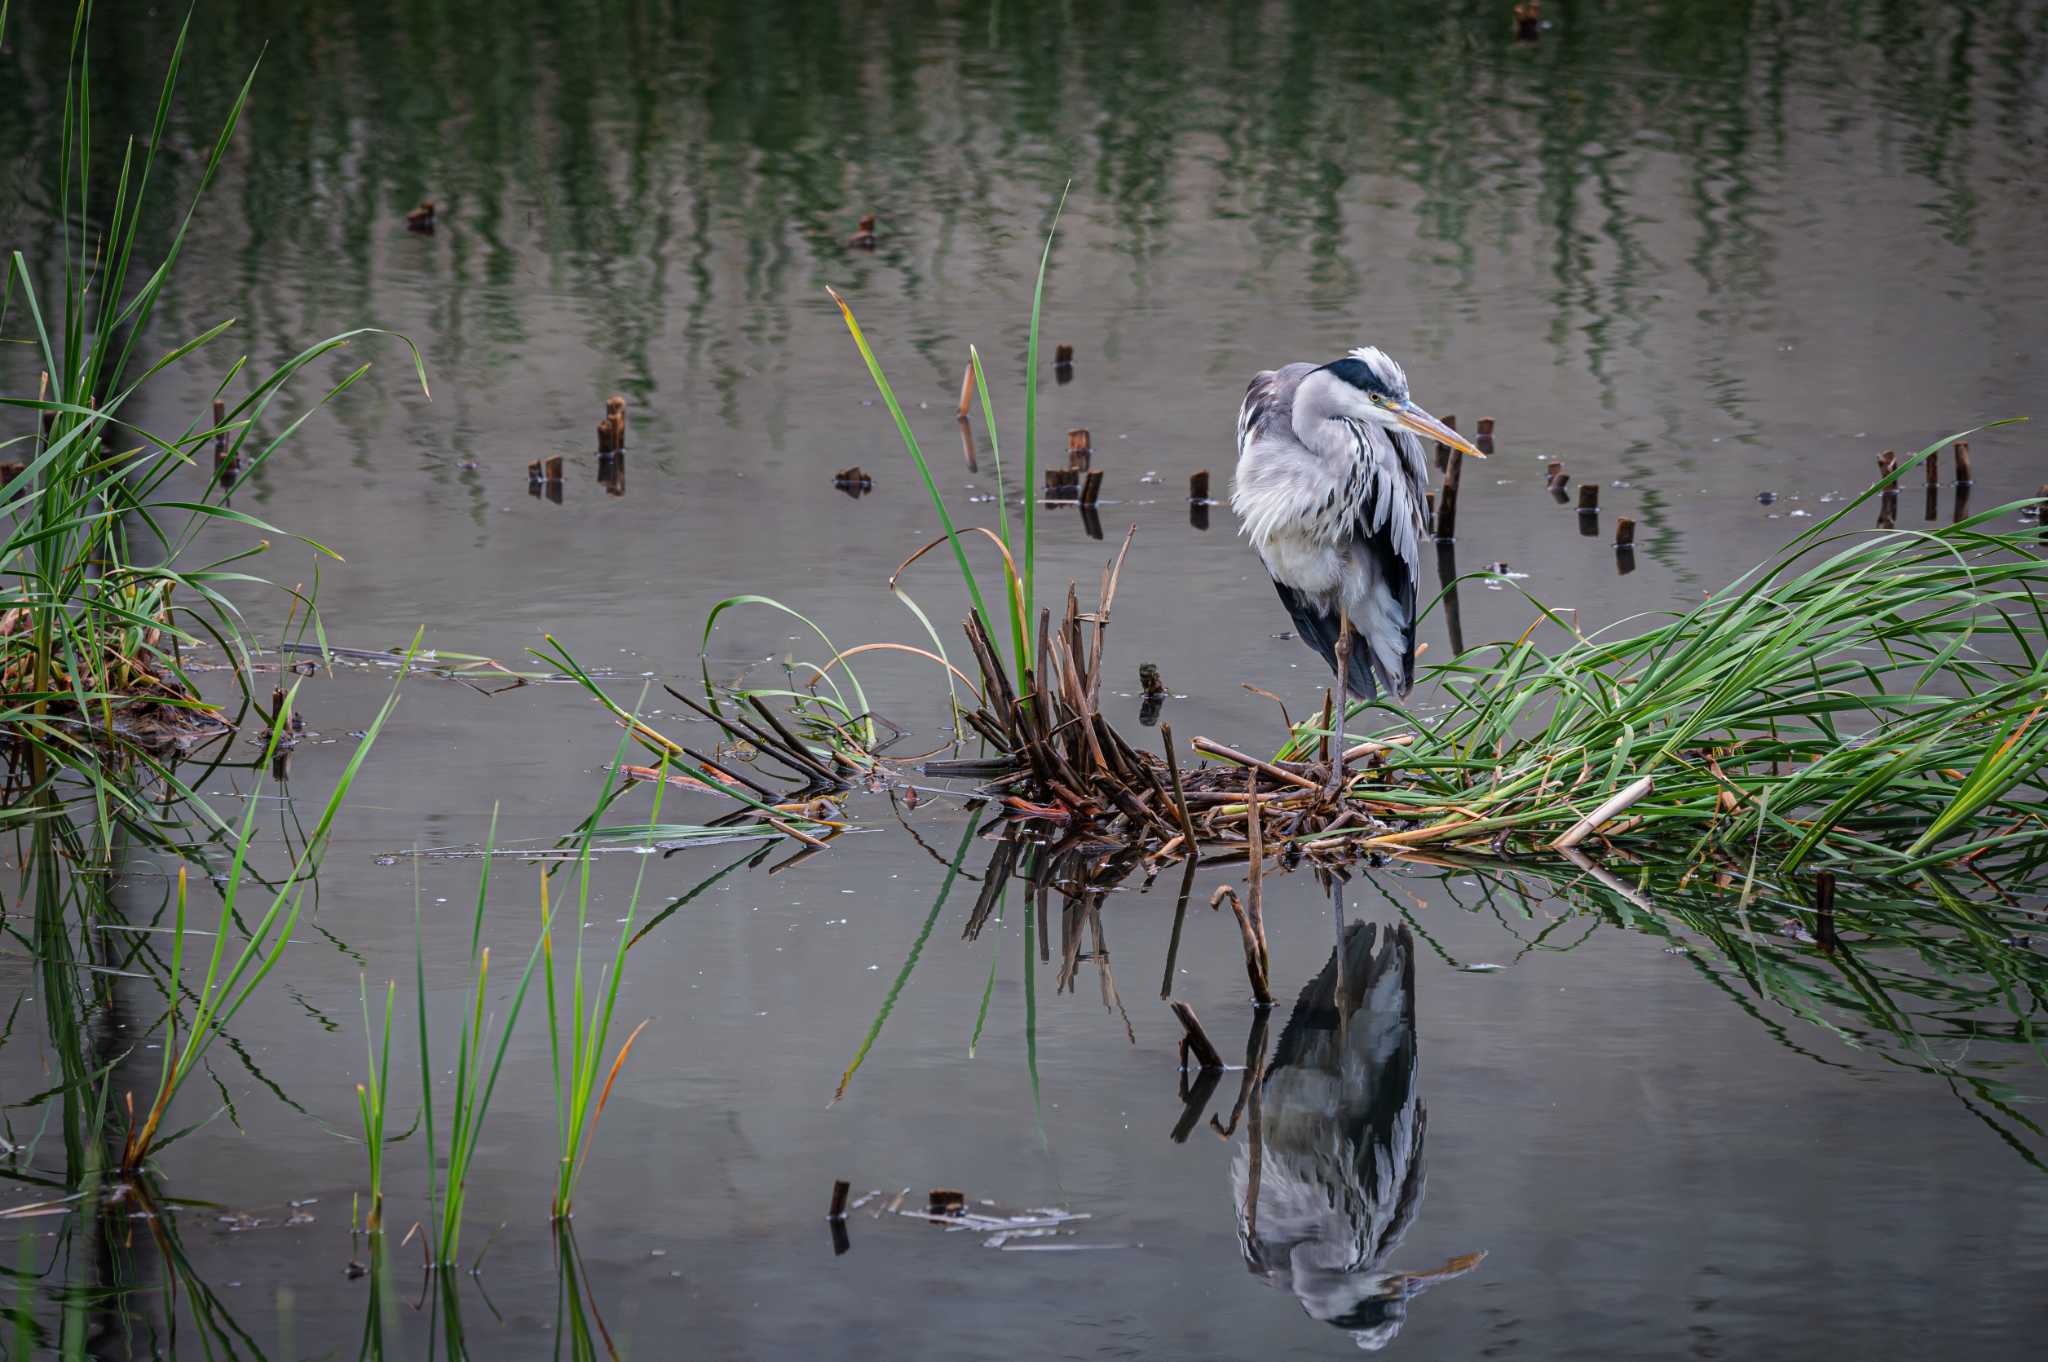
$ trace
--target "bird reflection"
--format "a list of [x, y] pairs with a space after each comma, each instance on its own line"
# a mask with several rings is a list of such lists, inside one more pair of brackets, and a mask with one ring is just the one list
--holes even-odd
[[1407, 1302], [1429, 1286], [1472, 1270], [1484, 1255], [1468, 1254], [1421, 1273], [1388, 1269], [1383, 1262], [1398, 1247], [1420, 1207], [1425, 1185], [1424, 1146], [1426, 1115], [1417, 1091], [1414, 942], [1405, 924], [1383, 932], [1377, 923], [1352, 923], [1320, 974], [1302, 990], [1263, 1077], [1231, 1172], [1241, 1247], [1250, 1270], [1270, 1285], [1293, 1292], [1309, 1316], [1347, 1331], [1360, 1348], [1377, 1351], [1393, 1340], [1406, 1320]]

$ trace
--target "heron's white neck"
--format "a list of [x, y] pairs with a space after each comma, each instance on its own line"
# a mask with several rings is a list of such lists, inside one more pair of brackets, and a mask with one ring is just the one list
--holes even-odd
[[1326, 459], [1348, 461], [1357, 458], [1359, 441], [1349, 422], [1359, 418], [1357, 390], [1324, 370], [1317, 370], [1305, 377], [1298, 386], [1294, 398], [1291, 421], [1296, 437], [1311, 450]]

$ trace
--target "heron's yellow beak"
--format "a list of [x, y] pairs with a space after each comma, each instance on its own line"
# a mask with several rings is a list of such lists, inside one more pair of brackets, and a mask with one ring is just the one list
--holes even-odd
[[1453, 429], [1411, 402], [1404, 402], [1397, 406], [1391, 404], [1386, 408], [1400, 423], [1424, 437], [1456, 449], [1473, 457], [1482, 458], [1487, 457]]

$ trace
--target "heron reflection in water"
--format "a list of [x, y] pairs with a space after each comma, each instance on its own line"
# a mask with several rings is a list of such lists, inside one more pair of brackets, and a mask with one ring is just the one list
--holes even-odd
[[1414, 942], [1405, 924], [1383, 932], [1377, 923], [1353, 923], [1344, 929], [1327, 965], [1301, 992], [1263, 1077], [1231, 1172], [1241, 1246], [1248, 1268], [1270, 1285], [1293, 1292], [1309, 1316], [1347, 1331], [1363, 1350], [1383, 1349], [1403, 1327], [1409, 1300], [1431, 1286], [1476, 1268], [1484, 1253], [1466, 1254], [1425, 1272], [1393, 1270], [1384, 1266], [1412, 1223], [1423, 1198], [1425, 1111], [1417, 1091]]

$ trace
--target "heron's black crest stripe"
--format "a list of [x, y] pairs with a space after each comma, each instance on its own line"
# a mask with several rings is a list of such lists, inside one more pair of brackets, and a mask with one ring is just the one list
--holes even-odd
[[1373, 393], [1390, 398], [1396, 396], [1368, 363], [1356, 357], [1347, 357], [1323, 366], [1326, 370], [1341, 380], [1369, 393]]

